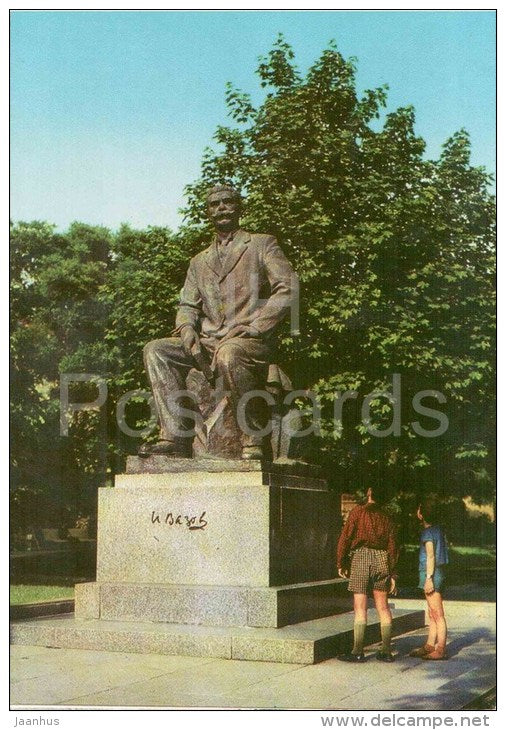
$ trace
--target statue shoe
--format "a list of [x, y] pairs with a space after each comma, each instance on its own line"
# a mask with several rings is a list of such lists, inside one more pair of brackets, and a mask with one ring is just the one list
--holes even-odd
[[144, 458], [155, 455], [160, 455], [184, 458], [189, 458], [188, 449], [183, 446], [172, 441], [162, 439], [155, 443], [146, 443], [142, 444], [138, 451], [138, 455]]
[[259, 446], [246, 446], [242, 448], [242, 453], [241, 458], [244, 460], [262, 460], [263, 456], [262, 448]]

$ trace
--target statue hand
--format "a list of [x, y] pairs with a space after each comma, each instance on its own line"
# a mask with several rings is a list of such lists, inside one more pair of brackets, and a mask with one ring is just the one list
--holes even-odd
[[236, 325], [236, 326], [231, 328], [231, 329], [227, 334], [224, 339], [229, 339], [235, 337], [260, 337], [260, 333], [253, 327], [249, 325]]
[[188, 355], [200, 354], [201, 350], [200, 344], [200, 340], [194, 328], [189, 325], [182, 329], [180, 334], [183, 348]]

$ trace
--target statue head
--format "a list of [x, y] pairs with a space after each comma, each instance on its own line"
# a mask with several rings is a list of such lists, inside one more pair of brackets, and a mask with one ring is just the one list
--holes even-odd
[[230, 185], [215, 185], [207, 192], [207, 209], [209, 217], [218, 232], [227, 233], [239, 228], [239, 220], [241, 212], [241, 197], [238, 191]]

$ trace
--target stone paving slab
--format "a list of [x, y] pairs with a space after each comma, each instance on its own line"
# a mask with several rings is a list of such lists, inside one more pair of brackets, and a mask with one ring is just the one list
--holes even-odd
[[425, 629], [401, 635], [394, 640], [395, 663], [379, 664], [373, 656], [375, 646], [368, 647], [369, 659], [362, 665], [345, 665], [334, 658], [315, 665], [299, 665], [265, 662], [245, 662], [232, 660], [47, 648], [40, 646], [12, 646], [12, 706], [99, 707], [174, 707], [351, 710], [449, 710], [460, 709], [495, 686], [495, 620], [483, 610], [478, 619], [470, 611], [458, 613], [449, 627], [449, 660], [445, 662], [426, 662], [408, 657], [409, 651], [423, 642]]
[[107, 665], [112, 672], [122, 668], [131, 668], [135, 672], [136, 667], [142, 666], [160, 669], [162, 673], [199, 667], [205, 667], [208, 663], [216, 660], [207, 658], [152, 654], [146, 655], [75, 649], [50, 649], [46, 647], [41, 647], [14, 645], [11, 649], [12, 668], [11, 673], [11, 681], [16, 682], [22, 679], [41, 677], [60, 672], [69, 671], [89, 665], [94, 666]]
[[[190, 669], [164, 675], [125, 686], [111, 688], [93, 696], [93, 703], [105, 706], [136, 706], [140, 704], [154, 707], [171, 706], [197, 706], [214, 707], [219, 697], [229, 697], [228, 706], [237, 706], [234, 694], [246, 688], [253, 692], [259, 684], [268, 686], [279, 677], [286, 677], [289, 684], [289, 679], [299, 668], [295, 665], [284, 665], [279, 663], [230, 661], [224, 666], [221, 659], [194, 671]], [[91, 697], [84, 695], [72, 700], [73, 706], [88, 706]]]
[[[476, 602], [474, 598], [467, 600], [460, 599], [454, 600], [447, 600], [445, 596], [444, 606], [448, 624], [459, 625], [468, 621], [470, 616], [475, 624], [481, 624], [483, 619], [486, 622], [494, 622], [497, 614], [497, 607], [495, 601], [488, 601]], [[389, 605], [393, 609], [415, 610], [425, 606], [425, 601], [420, 598], [405, 599], [396, 597], [389, 601]], [[450, 592], [451, 588], [447, 590]]]

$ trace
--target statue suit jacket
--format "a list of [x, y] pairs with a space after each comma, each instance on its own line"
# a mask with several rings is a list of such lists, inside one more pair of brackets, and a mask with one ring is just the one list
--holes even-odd
[[259, 332], [259, 337], [268, 337], [289, 311], [293, 290], [297, 285], [297, 278], [288, 260], [277, 244], [276, 239], [272, 235], [249, 233], [239, 228], [227, 248], [227, 252], [222, 266], [218, 254], [216, 240], [206, 249], [191, 259], [185, 283], [181, 293], [180, 304], [177, 315], [175, 333], [179, 333], [184, 325], [191, 324], [203, 337], [223, 338], [232, 326], [242, 324], [249, 325]]

